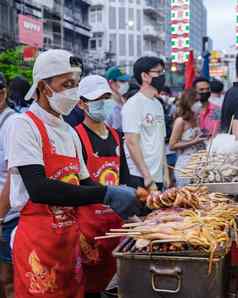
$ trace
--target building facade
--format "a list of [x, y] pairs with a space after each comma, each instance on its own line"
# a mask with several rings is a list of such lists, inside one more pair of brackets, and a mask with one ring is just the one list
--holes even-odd
[[166, 27], [165, 8], [165, 0], [145, 0], [143, 4], [143, 27], [144, 33], [143, 31], [144, 39], [144, 55], [152, 55], [156, 56], [165, 57], [165, 38], [166, 36], [165, 31]]
[[143, 55], [151, 55], [164, 56], [165, 37], [164, 30], [163, 0], [92, 0], [92, 4], [90, 14], [90, 23], [93, 35], [89, 44], [90, 56], [93, 62], [95, 72], [99, 72], [111, 65], [116, 64], [126, 68], [130, 73], [132, 70], [132, 66], [137, 59]]
[[202, 54], [203, 42], [203, 37], [207, 36], [207, 11], [203, 3], [203, 0], [171, 0], [171, 42], [172, 62], [177, 63], [183, 63], [188, 60], [189, 49], [193, 49], [196, 56], [200, 56]]
[[[15, 0], [14, 3], [17, 15], [28, 15], [43, 21], [44, 35], [44, 49], [53, 48], [63, 48], [71, 51], [78, 55], [84, 56], [87, 54], [89, 37], [91, 37], [91, 28], [89, 25], [89, 16], [90, 0]], [[16, 32], [16, 41], [19, 45], [18, 38], [18, 26], [15, 24]]]
[[0, 0], [0, 51], [10, 48], [15, 46], [16, 34], [15, 30], [12, 29], [16, 27], [16, 13], [15, 4], [14, 0]]
[[44, 43], [46, 48], [58, 47], [66, 49], [84, 57], [87, 54], [89, 38], [91, 37], [91, 29], [89, 23], [89, 15], [90, 1], [86, 0], [55, 0], [53, 4], [53, 8], [45, 7], [43, 13], [43, 19], [45, 20], [44, 27], [44, 32], [45, 36]]
[[165, 8], [164, 13], [165, 11], [165, 56], [168, 60], [171, 56], [171, 0], [164, 0], [164, 4]]
[[202, 54], [203, 46], [203, 41], [202, 43], [203, 37], [207, 37], [207, 10], [203, 3], [203, 0], [190, 0], [190, 47], [194, 49], [197, 56], [201, 55]]
[[236, 4], [235, 8], [236, 10], [235, 19], [236, 29], [235, 27], [236, 33], [235, 41], [236, 49], [238, 49], [238, 0], [236, 0]]

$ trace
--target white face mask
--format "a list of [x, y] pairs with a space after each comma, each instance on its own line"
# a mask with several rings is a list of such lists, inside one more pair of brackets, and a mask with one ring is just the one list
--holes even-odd
[[160, 95], [160, 96], [164, 103], [169, 103], [169, 96], [165, 95]]
[[199, 114], [202, 108], [202, 104], [200, 102], [196, 102], [192, 105], [191, 109], [194, 113], [195, 114]]
[[101, 122], [105, 121], [106, 117], [105, 107], [104, 103], [106, 102], [103, 100], [97, 100], [99, 101], [92, 102], [88, 102], [88, 112], [86, 109], [85, 111], [90, 118], [96, 122]]
[[52, 88], [48, 86], [52, 92], [52, 96], [48, 97], [49, 103], [52, 109], [56, 112], [62, 115], [68, 116], [77, 104], [79, 102], [78, 89], [77, 87], [69, 89], [67, 89], [61, 92], [55, 92]]
[[129, 83], [127, 82], [121, 83], [123, 82], [119, 82], [119, 88], [118, 93], [121, 95], [123, 95], [127, 93], [129, 89]]

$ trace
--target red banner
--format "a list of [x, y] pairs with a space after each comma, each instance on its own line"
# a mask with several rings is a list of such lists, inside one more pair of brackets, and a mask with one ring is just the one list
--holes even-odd
[[23, 60], [26, 61], [31, 61], [35, 59], [37, 55], [38, 51], [37, 52], [37, 48], [31, 47], [25, 47], [23, 50]]
[[19, 39], [20, 43], [28, 45], [37, 48], [42, 48], [43, 46], [43, 24], [42, 20], [23, 15], [19, 15], [19, 22], [18, 20], [19, 28]]

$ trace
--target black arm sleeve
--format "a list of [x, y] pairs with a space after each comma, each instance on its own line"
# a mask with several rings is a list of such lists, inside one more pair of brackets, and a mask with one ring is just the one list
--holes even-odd
[[81, 180], [80, 183], [81, 185], [86, 186], [92, 186], [97, 187], [95, 186], [99, 187], [102, 185], [98, 183], [93, 181], [91, 178], [86, 178], [88, 179]]
[[124, 184], [127, 185], [129, 180], [129, 175], [130, 177], [129, 171], [125, 154], [124, 149], [124, 135], [118, 131], [117, 131], [120, 137], [120, 169], [120, 173], [119, 178], [120, 176], [119, 182], [120, 184]]
[[78, 186], [62, 182], [57, 180], [49, 179], [45, 174], [45, 168], [41, 165], [31, 165], [25, 166], [18, 167], [19, 172], [23, 180], [25, 186], [30, 196], [30, 198], [34, 203], [38, 203], [52, 205], [57, 206], [74, 207], [97, 203], [102, 203], [106, 192], [106, 187], [100, 186], [95, 184], [89, 179], [85, 179], [83, 183], [93, 183], [88, 186], [84, 185]]

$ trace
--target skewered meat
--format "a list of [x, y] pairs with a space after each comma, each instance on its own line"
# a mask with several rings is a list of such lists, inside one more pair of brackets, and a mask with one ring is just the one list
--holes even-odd
[[[236, 218], [238, 215], [238, 205], [223, 194], [219, 193], [215, 193], [209, 194], [206, 187], [189, 186], [179, 189], [172, 189], [163, 194], [159, 192], [147, 193], [147, 197], [142, 200], [148, 204], [149, 199], [151, 205], [162, 206], [147, 216], [143, 222], [126, 224], [120, 229], [112, 229], [111, 233], [107, 233], [106, 238], [126, 236], [132, 238], [135, 244], [132, 253], [142, 252], [150, 253], [157, 252], [165, 252], [185, 250], [197, 250], [210, 253], [209, 272], [211, 272], [213, 259], [216, 252], [221, 251], [226, 255], [231, 245], [231, 235], [233, 235], [238, 244], [238, 240]], [[177, 200], [178, 205], [185, 208], [165, 208], [164, 204], [173, 202], [173, 206]], [[146, 194], [141, 190], [140, 194]], [[156, 197], [157, 201], [154, 201]]]
[[[141, 189], [141, 188], [137, 190], [137, 195], [141, 201], [146, 203], [147, 207], [150, 209], [171, 208], [171, 207], [184, 208], [198, 208], [199, 206], [198, 196], [200, 193], [200, 191], [205, 191], [201, 189], [196, 187], [185, 187], [180, 189], [174, 188], [172, 188], [162, 193], [158, 191], [153, 191], [149, 193], [145, 190]], [[147, 194], [147, 197], [144, 195]]]

